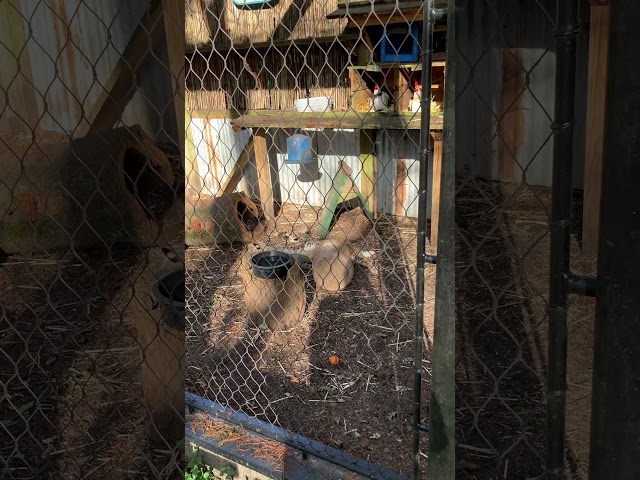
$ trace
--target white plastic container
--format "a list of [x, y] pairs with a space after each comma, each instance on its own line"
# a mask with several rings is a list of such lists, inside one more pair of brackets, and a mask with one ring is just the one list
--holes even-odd
[[299, 99], [295, 101], [295, 107], [298, 112], [311, 112], [320, 113], [332, 110], [332, 103], [330, 97], [313, 97], [307, 98]]

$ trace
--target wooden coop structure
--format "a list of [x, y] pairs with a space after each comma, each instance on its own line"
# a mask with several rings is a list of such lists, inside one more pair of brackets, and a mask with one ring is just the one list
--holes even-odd
[[[410, 109], [414, 86], [421, 79], [421, 63], [414, 51], [390, 61], [383, 47], [393, 32], [420, 32], [423, 16], [422, 1], [362, 1], [314, 0], [306, 2], [279, 1], [273, 7], [250, 10], [238, 8], [232, 0], [213, 2], [203, 9], [203, 3], [189, 0], [186, 9], [187, 77], [186, 110], [187, 127], [186, 157], [187, 190], [216, 195], [241, 190], [258, 199], [267, 221], [272, 223], [275, 213], [274, 201], [301, 203], [306, 200], [316, 207], [325, 207], [334, 179], [347, 163], [358, 179], [354, 183], [373, 216], [380, 214], [417, 217], [418, 141], [421, 114]], [[339, 157], [332, 161], [326, 178], [314, 183], [321, 192], [314, 198], [297, 196], [296, 178], [283, 171], [279, 145], [283, 142], [276, 132], [292, 131], [301, 128], [331, 132], [331, 140], [318, 140], [317, 148]], [[442, 149], [442, 108], [444, 96], [446, 24], [440, 21], [435, 28], [435, 52], [433, 56], [431, 134], [434, 144], [431, 209], [431, 241], [437, 243], [438, 210]], [[384, 87], [394, 97], [395, 115], [385, 115], [361, 109], [360, 105], [370, 101], [375, 82]], [[301, 113], [295, 110], [295, 100], [318, 96], [331, 97], [333, 109], [322, 113]], [[278, 191], [295, 192], [287, 198], [278, 198]], [[349, 159], [343, 163], [347, 149]], [[279, 182], [284, 188], [274, 188]]]

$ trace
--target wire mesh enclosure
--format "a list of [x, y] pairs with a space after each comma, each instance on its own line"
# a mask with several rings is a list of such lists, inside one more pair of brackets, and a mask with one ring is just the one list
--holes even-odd
[[[421, 435], [420, 451], [412, 452], [412, 438], [428, 417], [427, 408], [418, 408], [419, 418], [415, 421], [415, 389], [419, 392], [417, 405], [428, 405], [436, 267], [425, 264], [424, 239], [430, 227], [429, 255], [436, 253], [445, 78], [446, 2], [351, 2], [343, 4], [333, 0], [258, 2], [252, 8], [227, 0], [219, 2], [187, 1], [186, 146], [186, 389], [200, 397], [373, 463], [366, 476], [386, 479], [374, 467], [380, 466], [402, 479], [411, 474], [417, 460], [426, 456], [427, 434]], [[424, 307], [424, 313], [416, 336], [416, 304]], [[416, 358], [416, 338], [425, 351]]]
[[458, 478], [543, 478], [588, 478], [594, 300], [573, 293], [586, 293], [565, 283], [571, 273], [589, 275], [596, 273], [594, 200], [582, 194], [599, 182], [599, 173], [583, 161], [586, 151], [590, 162], [597, 161], [597, 124], [586, 116], [587, 108], [597, 119], [603, 88], [588, 71], [601, 72], [597, 56], [603, 22], [587, 23], [603, 14], [586, 2], [538, 1], [486, 1], [460, 1], [457, 22], [456, 130], [457, 134], [456, 240], [457, 368], [456, 434]]
[[0, 354], [0, 477], [13, 479], [112, 478], [175, 478], [184, 474], [180, 465], [184, 432], [183, 330], [163, 310], [180, 304], [163, 275], [183, 268], [184, 175], [181, 146], [184, 71], [183, 26], [178, 2], [75, 1], [64, 2], [4, 0], [0, 2]]

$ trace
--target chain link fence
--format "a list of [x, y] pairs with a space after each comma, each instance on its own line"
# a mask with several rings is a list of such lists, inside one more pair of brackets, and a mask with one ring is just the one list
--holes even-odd
[[[416, 294], [417, 237], [420, 194], [428, 204], [424, 214], [430, 218], [432, 255], [437, 231], [438, 176], [432, 176], [441, 159], [445, 61], [446, 19], [436, 22], [430, 84], [423, 85], [421, 48], [423, 3], [372, 2], [344, 5], [332, 0], [301, 2], [224, 2], [187, 1], [186, 18], [187, 65], [186, 254], [186, 388], [190, 393], [316, 441], [316, 455], [338, 448], [347, 460], [348, 455], [370, 461], [396, 474], [409, 476], [412, 466], [415, 305], [423, 300]], [[425, 277], [425, 355], [421, 360], [423, 405], [428, 404], [433, 324], [435, 267], [427, 265]], [[420, 109], [429, 109], [433, 154], [429, 156], [427, 190], [419, 186], [421, 167], [420, 129], [428, 128]], [[427, 457], [427, 435], [422, 436], [420, 456]], [[429, 416], [424, 407], [421, 422]]]
[[[565, 24], [558, 24], [560, 1], [514, 1], [459, 1], [457, 51], [456, 130], [457, 134], [456, 239], [457, 367], [456, 478], [542, 478], [545, 467], [546, 406], [548, 377], [562, 371], [564, 365], [548, 361], [549, 317], [551, 246], [551, 196], [564, 197], [568, 192], [552, 191], [554, 125], [560, 121], [553, 115], [557, 98], [574, 94], [554, 89], [557, 68], [569, 68], [556, 58], [556, 37], [564, 34]], [[588, 465], [594, 303], [590, 298], [571, 298], [567, 326], [569, 358], [566, 365], [568, 376], [566, 433], [565, 440], [566, 478], [587, 479]], [[586, 99], [587, 28], [583, 28], [578, 35], [574, 150], [575, 156], [571, 249], [573, 270], [586, 275], [595, 272], [595, 255], [581, 251], [583, 159], [585, 140], [584, 107]], [[581, 1], [579, 26], [588, 23], [588, 5]], [[555, 162], [570, 161], [556, 156]]]
[[9, 479], [116, 478], [180, 478], [184, 433], [184, 332], [163, 313], [162, 303], [171, 292], [154, 293], [153, 284], [172, 270], [183, 271], [184, 173], [181, 146], [183, 128], [181, 86], [183, 82], [184, 50], [176, 57], [175, 42], [182, 51], [180, 18], [175, 3], [77, 0], [68, 2], [1, 0], [0, 5], [0, 381], [0, 477]]

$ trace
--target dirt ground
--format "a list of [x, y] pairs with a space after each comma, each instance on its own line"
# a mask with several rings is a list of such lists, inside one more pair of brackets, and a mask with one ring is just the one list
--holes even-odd
[[[412, 373], [413, 349], [412, 343], [415, 302], [416, 223], [413, 219], [382, 217], [374, 230], [359, 207], [342, 213], [330, 233], [329, 239], [345, 239], [355, 260], [355, 272], [352, 283], [339, 293], [317, 292], [311, 275], [306, 275], [307, 307], [303, 318], [289, 331], [271, 335], [249, 325], [244, 305], [244, 288], [238, 271], [243, 255], [267, 247], [298, 249], [314, 239], [318, 213], [316, 209], [286, 204], [279, 216], [276, 229], [255, 239], [253, 245], [237, 247], [191, 248], [187, 250], [187, 353], [186, 384], [189, 391], [260, 418], [401, 473], [409, 474], [411, 466]], [[424, 365], [423, 400], [428, 405], [429, 351], [433, 329], [434, 271], [430, 266], [427, 275], [425, 320], [428, 336]], [[334, 366], [328, 361], [331, 355], [338, 355], [342, 361]]]
[[152, 448], [146, 442], [147, 411], [141, 401], [140, 358], [135, 329], [127, 309], [131, 294], [125, 286], [138, 256], [131, 250], [105, 252], [89, 252], [76, 255], [62, 253], [24, 257], [10, 256], [0, 266], [0, 352], [4, 360], [0, 363], [0, 382], [11, 394], [0, 398], [0, 457], [3, 461], [3, 471], [15, 479], [136, 478], [177, 478], [176, 460], [171, 452]]
[[[0, 396], [0, 460], [3, 474], [13, 479], [58, 479], [175, 478], [179, 472], [174, 453], [150, 447], [146, 440], [147, 415], [142, 400], [140, 373], [141, 357], [130, 310], [132, 273], [143, 257], [142, 252], [133, 248], [114, 248], [109, 251], [44, 251], [28, 255], [0, 256], [0, 382], [6, 394]], [[182, 162], [174, 153], [171, 159], [175, 165]]]
[[[542, 472], [545, 436], [545, 398], [547, 362], [547, 309], [549, 270], [548, 214], [550, 210], [551, 189], [464, 178], [459, 180], [456, 203], [465, 224], [458, 227], [456, 261], [456, 289], [458, 309], [457, 338], [457, 446], [458, 478], [478, 479], [533, 478]], [[569, 312], [567, 420], [567, 478], [578, 480], [587, 479], [591, 390], [594, 299], [572, 296]], [[596, 256], [580, 252], [579, 235], [573, 235], [571, 267], [576, 273], [595, 274]], [[574, 201], [575, 219], [571, 231], [580, 232], [580, 199], [577, 195]]]

